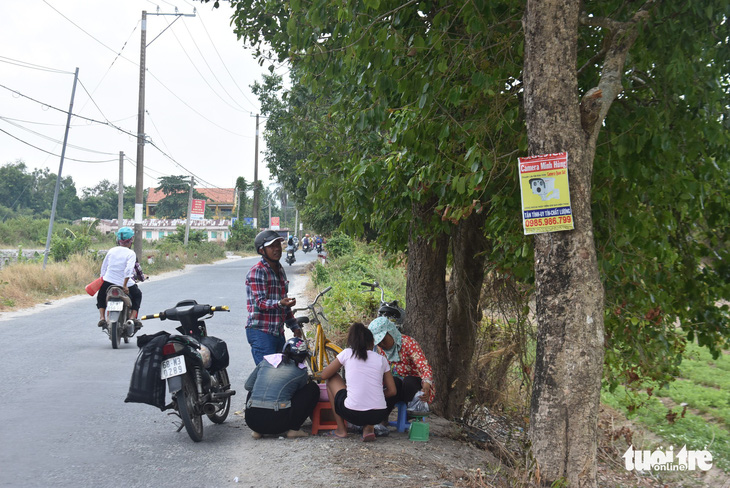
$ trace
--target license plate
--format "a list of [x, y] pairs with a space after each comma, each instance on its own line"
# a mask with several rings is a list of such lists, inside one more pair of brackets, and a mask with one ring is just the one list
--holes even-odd
[[161, 379], [164, 380], [170, 377], [181, 375], [187, 372], [186, 365], [184, 360], [184, 356], [176, 356], [168, 359], [164, 359], [161, 364]]
[[123, 307], [123, 302], [121, 301], [111, 301], [107, 303], [107, 310], [110, 311], [122, 311]]

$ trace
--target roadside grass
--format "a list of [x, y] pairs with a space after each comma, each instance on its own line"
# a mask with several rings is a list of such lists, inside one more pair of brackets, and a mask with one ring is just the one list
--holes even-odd
[[[707, 449], [713, 454], [713, 465], [730, 473], [730, 374], [730, 356], [724, 354], [715, 360], [705, 349], [690, 343], [687, 347], [687, 353], [680, 367], [680, 377], [673, 383], [663, 388], [653, 390], [653, 395], [639, 394], [643, 401], [640, 407], [632, 410], [628, 407], [636, 400], [636, 395], [620, 387], [611, 394], [605, 389], [602, 393], [602, 402], [621, 411], [630, 419], [645, 427], [675, 447], [675, 452], [686, 444], [687, 449], [698, 450]], [[660, 448], [663, 446], [634, 446], [646, 449]]]
[[[40, 303], [85, 293], [84, 287], [99, 276], [102, 258], [93, 251], [83, 255], [79, 254], [72, 254], [68, 260], [59, 262], [48, 261], [45, 270], [42, 265], [42, 257], [22, 261], [10, 264], [0, 269], [0, 312], [11, 311], [31, 307]], [[146, 250], [141, 264], [144, 273], [151, 276], [170, 271], [182, 269], [189, 264], [202, 264], [209, 263], [225, 258], [225, 250], [217, 243], [201, 243], [196, 245], [191, 245], [186, 249], [181, 246], [170, 246]], [[147, 256], [152, 256], [148, 261]]]

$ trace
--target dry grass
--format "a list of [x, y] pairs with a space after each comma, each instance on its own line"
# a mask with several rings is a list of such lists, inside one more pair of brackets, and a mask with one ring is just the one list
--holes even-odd
[[98, 276], [99, 263], [89, 258], [76, 255], [71, 257], [68, 262], [56, 263], [48, 262], [44, 270], [41, 262], [23, 262], [10, 265], [0, 270], [0, 311], [9, 311], [32, 306], [45, 301], [76, 295], [84, 292], [84, 287]]

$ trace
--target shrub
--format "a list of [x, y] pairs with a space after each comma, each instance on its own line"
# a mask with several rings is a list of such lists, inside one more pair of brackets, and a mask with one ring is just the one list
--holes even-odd
[[337, 258], [348, 255], [354, 252], [355, 248], [355, 245], [351, 237], [343, 233], [337, 233], [327, 240], [327, 250], [330, 258]]

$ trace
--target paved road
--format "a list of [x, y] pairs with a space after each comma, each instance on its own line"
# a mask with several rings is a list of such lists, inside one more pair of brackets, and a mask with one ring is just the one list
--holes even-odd
[[[245, 297], [244, 276], [256, 258], [230, 260], [214, 265], [195, 266], [184, 272], [156, 278], [142, 284], [143, 295], [142, 314], [159, 312], [186, 298], [194, 298], [200, 303], [231, 306], [231, 313], [218, 313], [207, 323], [210, 334], [224, 339], [228, 344], [231, 360], [229, 371], [233, 388], [237, 390], [228, 420], [220, 426], [205, 420], [204, 441], [194, 444], [183, 430], [176, 433], [175, 418], [149, 405], [124, 403], [134, 362], [138, 352], [135, 339], [113, 351], [109, 339], [96, 326], [98, 315], [94, 299], [84, 295], [27, 311], [0, 315], [0, 333], [4, 338], [2, 379], [0, 388], [0, 486], [24, 487], [219, 486], [232, 483], [232, 467], [241, 465], [241, 437], [249, 434], [241, 416], [234, 413], [243, 409], [245, 379], [254, 367], [243, 329], [245, 317]], [[306, 282], [305, 263], [316, 259], [316, 255], [297, 252], [297, 263], [285, 268], [290, 281], [290, 295], [299, 298]], [[174, 329], [174, 322], [145, 321], [144, 334]]]

